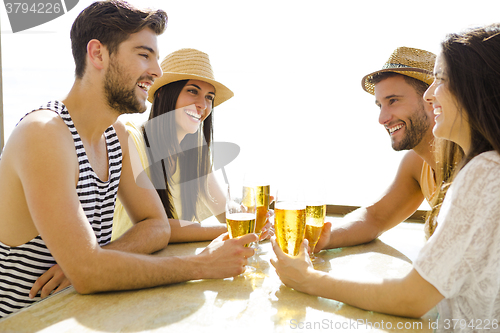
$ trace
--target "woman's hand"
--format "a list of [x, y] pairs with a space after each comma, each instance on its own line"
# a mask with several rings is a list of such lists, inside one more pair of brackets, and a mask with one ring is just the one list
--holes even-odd
[[266, 215], [266, 224], [262, 227], [261, 232], [259, 239], [259, 241], [267, 239], [270, 239], [273, 235], [274, 237], [274, 211], [269, 209]]
[[[259, 241], [267, 239], [270, 239], [275, 234], [274, 231], [274, 210], [270, 209], [268, 209], [268, 211], [266, 215], [266, 224], [262, 227], [261, 232], [259, 239]], [[275, 200], [274, 196], [270, 196], [269, 203], [270, 205]]]

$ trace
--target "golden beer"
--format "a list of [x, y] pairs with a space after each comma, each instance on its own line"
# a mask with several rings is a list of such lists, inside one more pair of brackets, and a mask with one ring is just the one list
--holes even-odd
[[227, 214], [226, 217], [227, 226], [230, 238], [236, 238], [245, 235], [249, 233], [253, 233], [255, 229], [255, 214], [251, 213], [233, 213], [231, 214]]
[[318, 241], [321, 234], [322, 228], [323, 227], [319, 227], [306, 224], [305, 239], [309, 240], [309, 245], [312, 251], [314, 249]]
[[316, 245], [318, 241], [323, 227], [326, 214], [326, 205], [324, 204], [322, 205], [310, 205], [306, 206], [306, 227], [305, 238], [308, 239], [311, 250], [313, 250]]
[[275, 207], [275, 233], [278, 244], [284, 253], [295, 256], [298, 254], [300, 246], [304, 238], [306, 224], [305, 220], [306, 212], [305, 205], [303, 204], [292, 202], [278, 202]]
[[246, 186], [243, 186], [243, 191], [241, 203], [244, 206], [245, 212], [251, 213], [255, 213], [256, 209], [256, 195], [255, 188]]
[[256, 224], [255, 232], [260, 236], [261, 231], [265, 224], [267, 219], [267, 214], [270, 201], [270, 188], [269, 184], [264, 186], [256, 186], [256, 197], [257, 201], [256, 203], [257, 207]]

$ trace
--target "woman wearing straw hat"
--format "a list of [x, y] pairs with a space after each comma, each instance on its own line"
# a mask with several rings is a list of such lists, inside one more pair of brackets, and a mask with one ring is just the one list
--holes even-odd
[[[212, 108], [232, 98], [233, 92], [214, 78], [208, 55], [195, 49], [181, 49], [170, 54], [163, 60], [161, 66], [164, 75], [155, 81], [149, 91], [149, 100], [152, 104], [149, 120], [139, 129], [131, 123], [127, 123], [128, 130], [138, 150], [143, 167], [157, 190], [169, 218], [172, 230], [170, 242], [211, 240], [227, 231], [225, 220], [225, 197], [212, 172], [210, 145], [213, 137], [212, 118]], [[112, 240], [118, 238], [132, 226], [132, 221], [127, 215], [121, 203], [117, 202], [114, 219]], [[204, 226], [193, 221], [201, 221], [212, 215], [217, 216], [221, 225]]]
[[[298, 256], [293, 258], [284, 254], [272, 238], [273, 248], [279, 260], [271, 260], [281, 279], [286, 285], [307, 293], [330, 298], [369, 310], [411, 317], [420, 317], [437, 305], [439, 315], [438, 332], [500, 332], [500, 306], [500, 180], [500, 27], [498, 23], [480, 28], [472, 29], [461, 34], [450, 34], [442, 44], [442, 50], [436, 61], [434, 69], [434, 81], [424, 94], [424, 99], [433, 105], [435, 117], [434, 136], [452, 141], [461, 147], [465, 154], [437, 195], [441, 200], [433, 209], [431, 217], [437, 219], [437, 228], [422, 249], [413, 264], [413, 269], [405, 276], [399, 279], [386, 279], [362, 282], [340, 276], [335, 271], [330, 274], [314, 270], [307, 254], [305, 241]], [[442, 165], [435, 172], [444, 173], [450, 166]]]

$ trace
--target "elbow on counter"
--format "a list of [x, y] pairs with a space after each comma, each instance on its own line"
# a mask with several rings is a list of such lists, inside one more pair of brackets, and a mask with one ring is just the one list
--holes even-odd
[[71, 279], [71, 282], [76, 292], [83, 295], [94, 294], [101, 291], [92, 282], [92, 279], [84, 277], [80, 277], [82, 278]]
[[420, 300], [416, 299], [414, 300], [407, 300], [404, 304], [400, 304], [400, 312], [396, 315], [399, 315], [405, 317], [418, 319], [424, 316], [435, 307], [432, 306], [430, 307]]
[[155, 252], [161, 250], [167, 247], [170, 241], [171, 237], [171, 228], [170, 223], [168, 219], [159, 222], [156, 227], [156, 233], [162, 241], [159, 247], [152, 252]]

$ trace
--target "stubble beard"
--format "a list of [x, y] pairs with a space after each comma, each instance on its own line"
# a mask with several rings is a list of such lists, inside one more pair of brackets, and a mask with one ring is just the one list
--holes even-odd
[[397, 142], [393, 141], [392, 144], [393, 149], [397, 151], [410, 150], [416, 147], [420, 143], [430, 127], [427, 114], [424, 107], [423, 103], [420, 103], [418, 107], [408, 119], [405, 125], [405, 135], [401, 141]]
[[104, 86], [106, 99], [109, 106], [120, 114], [142, 113], [146, 110], [146, 106], [140, 103], [136, 95], [135, 89], [136, 85], [132, 88], [126, 86], [126, 83], [131, 81], [126, 75], [122, 74], [124, 72], [118, 64], [112, 61], [105, 75]]

